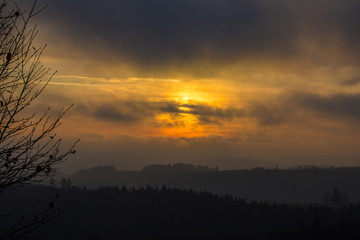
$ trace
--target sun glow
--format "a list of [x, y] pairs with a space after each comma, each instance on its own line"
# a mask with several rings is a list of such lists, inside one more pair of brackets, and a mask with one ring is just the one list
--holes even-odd
[[237, 92], [234, 92], [234, 89], [224, 85], [222, 81], [194, 80], [187, 80], [189, 81], [175, 82], [171, 83], [171, 86], [167, 85], [163, 92], [163, 99], [158, 98], [155, 100], [160, 101], [169, 102], [175, 105], [173, 112], [165, 113], [162, 112], [156, 115], [155, 120], [157, 128], [157, 133], [162, 136], [179, 137], [201, 137], [213, 135], [219, 135], [229, 137], [229, 130], [226, 128], [234, 128], [233, 123], [223, 121], [222, 119], [218, 118], [218, 114], [226, 109], [234, 103], [238, 97]]
[[177, 106], [177, 112], [171, 113], [161, 113], [156, 116], [156, 122], [159, 128], [160, 135], [175, 137], [199, 137], [207, 135], [207, 128], [204, 124], [200, 124], [199, 117], [193, 107], [202, 105], [211, 106], [215, 103], [215, 97], [210, 95], [209, 93], [194, 90], [184, 91], [174, 92], [169, 96], [167, 101], [172, 102]]
[[195, 102], [204, 102], [204, 99], [200, 97], [199, 97], [197, 93], [181, 92], [182, 93], [178, 93], [173, 99], [178, 102], [182, 104], [187, 104]]
[[[84, 134], [100, 133], [105, 136], [129, 135], [145, 137], [200, 137], [212, 135], [227, 135], [225, 128], [229, 128], [230, 121], [225, 122], [215, 118], [231, 104], [236, 96], [228, 87], [224, 87], [220, 82], [212, 82], [200, 80], [185, 80], [150, 79], [140, 78], [120, 79], [91, 78], [79, 76], [60, 76], [56, 79], [56, 84], [49, 87], [50, 92], [55, 86], [54, 94], [60, 92], [72, 95], [75, 102], [81, 103], [88, 96], [95, 96], [102, 101], [93, 101], [87, 104], [79, 105], [79, 115], [86, 115], [88, 118], [86, 132], [84, 128]], [[105, 107], [104, 115], [98, 115], [98, 111]], [[94, 127], [89, 127], [92, 121]], [[100, 126], [97, 122], [102, 121]], [[74, 93], [79, 91], [81, 94]]]

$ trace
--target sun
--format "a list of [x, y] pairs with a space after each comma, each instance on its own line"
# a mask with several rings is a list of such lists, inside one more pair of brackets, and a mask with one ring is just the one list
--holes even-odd
[[196, 106], [205, 105], [212, 106], [214, 98], [208, 93], [195, 90], [196, 89], [189, 89], [189, 88], [185, 91], [178, 91], [170, 93], [167, 101], [171, 102], [176, 106], [178, 111], [173, 113], [161, 113], [156, 116], [156, 122], [159, 128], [159, 132], [163, 135], [174, 137], [201, 137], [207, 134], [207, 127], [202, 124], [199, 119], [199, 115], [195, 112]]
[[201, 98], [199, 93], [195, 92], [178, 92], [172, 99], [176, 102], [182, 104], [189, 104], [198, 102], [206, 102], [205, 99]]

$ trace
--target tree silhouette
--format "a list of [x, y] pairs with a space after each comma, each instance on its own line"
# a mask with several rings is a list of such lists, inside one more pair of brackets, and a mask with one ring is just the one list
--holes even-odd
[[[38, 47], [34, 45], [34, 40], [37, 34], [37, 27], [30, 24], [30, 20], [44, 9], [38, 8], [35, 0], [29, 9], [23, 10], [15, 2], [3, 0], [0, 3], [0, 195], [6, 191], [23, 185], [43, 181], [46, 177], [54, 175], [54, 166], [66, 160], [67, 156], [75, 153], [74, 147], [77, 142], [64, 152], [60, 150], [62, 140], [57, 137], [54, 130], [60, 126], [60, 121], [71, 106], [60, 110], [55, 116], [50, 116], [50, 109], [40, 114], [31, 111], [30, 106], [44, 90], [55, 73], [50, 73], [50, 69], [44, 67], [40, 62], [40, 58], [46, 46]], [[33, 220], [22, 222], [6, 232], [2, 239], [23, 239], [34, 229], [54, 219], [62, 211], [55, 209], [53, 200], [44, 212], [37, 215]]]
[[41, 65], [40, 57], [45, 47], [36, 48], [33, 43], [37, 33], [36, 27], [30, 27], [30, 20], [42, 10], [36, 11], [36, 0], [28, 11], [23, 11], [16, 4], [10, 7], [8, 1], [4, 0], [0, 4], [0, 127], [0, 194], [6, 190], [14, 188], [20, 185], [41, 181], [46, 177], [53, 174], [53, 166], [64, 161], [69, 154], [75, 153], [73, 146], [65, 152], [60, 151], [61, 140], [56, 137], [54, 130], [60, 125], [60, 121], [69, 108], [62, 109], [56, 116], [50, 116], [50, 109], [39, 115], [35, 113], [26, 113], [32, 103], [43, 91], [54, 74], [47, 78], [50, 70]]

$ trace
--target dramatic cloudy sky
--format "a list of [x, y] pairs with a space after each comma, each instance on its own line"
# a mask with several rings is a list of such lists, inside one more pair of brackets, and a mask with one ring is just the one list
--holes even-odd
[[35, 107], [50, 105], [56, 108], [74, 103], [73, 109], [64, 120], [59, 133], [66, 139], [81, 139], [76, 156], [65, 163], [64, 168], [70, 171], [85, 167], [112, 164], [121, 169], [138, 169], [147, 164], [182, 162], [215, 166], [225, 169], [258, 166], [293, 166], [306, 164], [323, 165], [360, 165], [360, 1], [354, 0], [153, 0], [109, 0], [105, 1], [85, 0], [40, 0], [39, 5], [48, 4], [48, 8], [34, 20], [39, 30], [37, 44], [48, 44], [41, 62], [59, 72]]

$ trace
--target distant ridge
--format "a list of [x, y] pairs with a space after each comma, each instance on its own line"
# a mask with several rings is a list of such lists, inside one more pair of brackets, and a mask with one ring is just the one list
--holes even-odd
[[70, 178], [74, 185], [91, 187], [108, 186], [147, 187], [147, 186], [158, 187], [167, 186], [186, 190], [190, 189], [202, 191], [209, 191], [215, 194], [227, 194], [248, 200], [262, 201], [263, 200], [287, 203], [319, 203], [323, 202], [326, 195], [336, 189], [348, 196], [350, 202], [360, 202], [360, 167], [344, 167], [340, 168], [332, 167], [322, 167], [309, 165], [296, 167], [287, 169], [275, 168], [258, 168], [238, 170], [217, 170], [219, 169], [203, 166], [195, 166], [190, 164], [178, 163], [176, 164], [160, 165], [150, 165], [145, 167], [139, 171], [119, 171], [113, 166], [100, 166], [75, 172]]
[[197, 165], [195, 166], [191, 164], [181, 163], [174, 163], [176, 164], [171, 164], [165, 165], [157, 164], [149, 165], [143, 168], [142, 171], [143, 173], [158, 174], [170, 174], [187, 173], [208, 172], [216, 172], [218, 171], [218, 167], [212, 168], [207, 166], [203, 166]]

